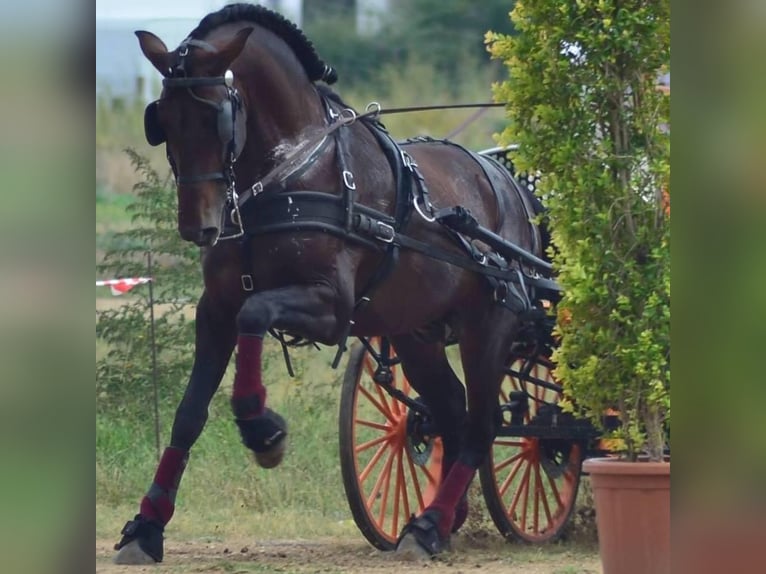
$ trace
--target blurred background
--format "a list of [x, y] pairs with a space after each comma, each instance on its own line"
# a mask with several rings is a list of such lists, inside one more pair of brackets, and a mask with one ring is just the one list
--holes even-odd
[[[296, 23], [313, 42], [321, 57], [339, 71], [339, 82], [332, 87], [358, 110], [374, 99], [386, 108], [412, 105], [485, 102], [491, 101], [491, 83], [503, 74], [501, 62], [491, 62], [482, 42], [488, 30], [508, 33], [513, 30], [508, 14], [514, 3], [504, 0], [474, 2], [467, 0], [324, 0], [320, 1], [272, 0], [259, 3], [278, 11]], [[148, 156], [158, 169], [165, 164], [163, 148], [150, 148], [143, 138], [142, 108], [160, 94], [160, 77], [141, 53], [133, 30], [144, 29], [159, 35], [172, 50], [205, 14], [226, 4], [220, 0], [171, 0], [160, 3], [145, 0], [127, 3], [116, 0], [96, 0], [96, 201], [121, 201], [112, 195], [128, 192], [136, 181], [123, 149], [129, 146]], [[503, 109], [477, 110], [469, 109], [419, 113], [385, 117], [385, 124], [399, 139], [416, 135], [452, 136], [455, 141], [476, 149], [494, 146], [492, 135], [503, 128]]]

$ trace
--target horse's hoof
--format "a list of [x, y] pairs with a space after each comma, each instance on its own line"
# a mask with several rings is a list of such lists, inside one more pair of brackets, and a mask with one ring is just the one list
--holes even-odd
[[139, 514], [133, 520], [126, 523], [121, 533], [124, 537], [113, 547], [117, 552], [113, 560], [115, 564], [128, 565], [144, 565], [162, 562], [163, 556], [163, 527], [156, 522], [147, 520]]
[[235, 419], [240, 431], [243, 443], [253, 452], [257, 464], [264, 468], [273, 468], [280, 464], [286, 451], [287, 441], [287, 424], [283, 417], [267, 408], [262, 415], [248, 419]]
[[400, 560], [416, 562], [421, 561], [429, 561], [434, 557], [424, 548], [423, 548], [413, 534], [405, 534], [398, 542], [395, 552], [395, 557]]
[[146, 565], [155, 564], [156, 562], [153, 558], [144, 552], [140, 547], [138, 540], [134, 540], [122, 546], [113, 559], [113, 563], [120, 565]]
[[443, 539], [439, 534], [435, 517], [431, 513], [427, 512], [419, 517], [413, 518], [404, 527], [397, 542], [396, 555], [401, 559], [418, 561], [427, 560], [444, 551], [449, 550], [449, 538]]

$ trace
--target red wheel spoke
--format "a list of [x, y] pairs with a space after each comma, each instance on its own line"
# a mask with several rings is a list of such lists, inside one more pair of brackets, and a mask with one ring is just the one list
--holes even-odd
[[394, 436], [395, 432], [390, 432], [385, 435], [376, 438], [355, 446], [354, 451], [357, 453], [359, 453], [385, 441], [387, 441]]
[[499, 490], [500, 497], [502, 498], [510, 485], [513, 479], [518, 472], [525, 460], [524, 458], [520, 458], [504, 481]]
[[521, 527], [522, 531], [526, 531], [527, 527], [528, 505], [529, 500], [530, 482], [530, 474], [534, 463], [530, 463], [527, 468], [523, 480], [523, 489], [524, 491], [522, 505], [522, 512]]
[[384, 405], [387, 411], [394, 419], [398, 419], [398, 413], [392, 407], [391, 403], [389, 403], [389, 398], [383, 391], [378, 384], [375, 384], [375, 390], [380, 400], [380, 403]]
[[557, 486], [556, 485], [554, 480], [551, 476], [546, 474], [549, 483], [551, 487], [552, 494], [553, 494], [559, 508], [565, 507], [563, 502]]
[[525, 446], [525, 442], [522, 440], [496, 440], [494, 444], [496, 446], [508, 446], [522, 448]]
[[391, 468], [395, 456], [395, 452], [392, 448], [381, 475], [383, 479], [383, 492], [380, 506], [378, 522], [382, 530], [385, 523], [385, 516], [388, 509], [388, 497], [390, 489], [391, 475]]
[[509, 516], [512, 516], [516, 509], [516, 507], [524, 490], [524, 486], [528, 479], [530, 469], [530, 465], [528, 464], [525, 469], [524, 474], [522, 478], [522, 482], [517, 489], [513, 498], [510, 506], [508, 512]]
[[418, 505], [419, 511], [422, 511], [425, 507], [423, 497], [414, 463], [408, 450], [406, 453], [408, 465], [412, 479], [413, 485], [415, 489]]
[[373, 456], [359, 475], [359, 483], [362, 484], [366, 481], [370, 473], [388, 447], [388, 444], [383, 444]]
[[[404, 516], [406, 520], [410, 515], [409, 494], [407, 486], [406, 474], [404, 468], [403, 460], [403, 456], [400, 451], [398, 463], [398, 467], [401, 478], [402, 497], [404, 509]], [[394, 536], [398, 534], [398, 528], [395, 528]]]
[[494, 466], [494, 470], [496, 473], [509, 465], [525, 455], [525, 452], [522, 451], [498, 464]]
[[[372, 510], [374, 504], [387, 473], [386, 470], [390, 468], [390, 464], [394, 455], [394, 451], [389, 448], [389, 453], [383, 468], [375, 483], [375, 484], [368, 497], [366, 503], [368, 509]], [[383, 506], [383, 511], [385, 510]]]
[[539, 530], [540, 497], [544, 495], [540, 479], [540, 471], [539, 464], [536, 464], [534, 469], [533, 510], [533, 532], [538, 533]]
[[426, 476], [427, 480], [429, 484], [434, 485], [437, 483], [437, 480], [425, 466], [421, 466], [422, 473], [423, 472]]
[[396, 474], [394, 492], [394, 497], [393, 514], [391, 535], [396, 536], [398, 528], [399, 516], [399, 506], [406, 497], [403, 487], [402, 456], [402, 451], [398, 450], [396, 457], [397, 461], [396, 470]]
[[539, 490], [542, 496], [543, 507], [547, 520], [547, 526], [552, 527], [553, 525], [553, 521], [548, 502], [548, 494], [545, 492], [544, 485], [539, 473], [537, 477], [539, 484]]
[[356, 418], [354, 421], [357, 424], [379, 430], [387, 432], [392, 428], [384, 424], [379, 423], [371, 421]]
[[394, 423], [396, 422], [393, 415], [387, 405], [381, 405], [373, 396], [367, 389], [360, 385], [359, 388], [360, 393], [364, 395], [373, 406], [391, 422]]

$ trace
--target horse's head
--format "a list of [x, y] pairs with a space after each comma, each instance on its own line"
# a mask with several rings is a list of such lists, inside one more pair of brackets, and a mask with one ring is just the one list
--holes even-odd
[[167, 156], [176, 177], [178, 200], [178, 228], [182, 238], [202, 246], [215, 244], [222, 233], [228, 196], [233, 192], [233, 165], [245, 146], [246, 112], [237, 88], [238, 82], [229, 66], [239, 56], [253, 28], [245, 28], [216, 45], [201, 40], [187, 39], [176, 50], [170, 51], [158, 37], [146, 31], [136, 31], [142, 52], [163, 77], [163, 89], [160, 99], [148, 105], [145, 114], [146, 138], [151, 145], [167, 144]]

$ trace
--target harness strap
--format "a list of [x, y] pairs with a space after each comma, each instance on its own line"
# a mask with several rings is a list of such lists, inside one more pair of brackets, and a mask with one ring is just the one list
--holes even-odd
[[[518, 283], [519, 279], [516, 268], [503, 268], [491, 266], [487, 263], [499, 263], [498, 259], [489, 258], [483, 263], [467, 258], [464, 254], [446, 250], [410, 237], [395, 228], [396, 221], [390, 216], [361, 204], [355, 204], [351, 233], [347, 233], [345, 227], [345, 209], [339, 196], [323, 192], [300, 191], [260, 195], [250, 204], [258, 208], [253, 210], [252, 226], [248, 231], [249, 237], [287, 231], [321, 230], [340, 238], [380, 250], [389, 245], [412, 250], [461, 268], [499, 279]], [[517, 267], [522, 269], [526, 266], [548, 270], [550, 265], [491, 232], [478, 228], [473, 231], [470, 225], [466, 225], [459, 230], [469, 236], [476, 234], [483, 241], [494, 238], [502, 244], [503, 249], [509, 251], [510, 259], [524, 262]], [[532, 273], [523, 272], [523, 280], [528, 285], [558, 293], [562, 290], [555, 281]], [[454, 226], [456, 220], [448, 218], [454, 209], [438, 213], [439, 220], [448, 230]]]

